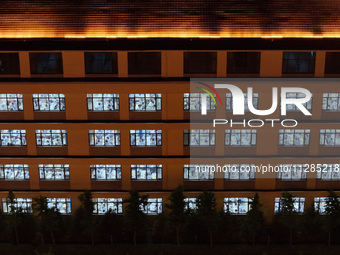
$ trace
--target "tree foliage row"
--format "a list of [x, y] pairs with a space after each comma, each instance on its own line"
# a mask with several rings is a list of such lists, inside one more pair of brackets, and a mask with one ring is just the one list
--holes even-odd
[[78, 198], [82, 205], [70, 216], [63, 216], [56, 208], [48, 206], [47, 197], [41, 197], [33, 199], [33, 215], [25, 213], [15, 205], [15, 194], [10, 191], [8, 195], [9, 213], [0, 215], [0, 240], [4, 242], [12, 242], [18, 244], [23, 242], [27, 243], [52, 244], [69, 242], [90, 243], [94, 245], [98, 243], [112, 243], [131, 242], [135, 245], [139, 243], [175, 243], [179, 246], [185, 243], [205, 243], [212, 246], [216, 243], [265, 243], [269, 244], [273, 243], [288, 244], [309, 242], [328, 243], [328, 246], [339, 241], [335, 238], [340, 232], [340, 203], [339, 196], [333, 191], [329, 191], [325, 215], [320, 215], [313, 207], [306, 209], [303, 215], [297, 213], [294, 207], [294, 198], [290, 192], [283, 192], [281, 200], [280, 212], [274, 216], [274, 220], [270, 223], [265, 222], [259, 195], [256, 193], [250, 200], [250, 209], [246, 215], [233, 215], [228, 212], [216, 210], [216, 200], [213, 192], [204, 191], [196, 198], [196, 207], [192, 209], [187, 207], [182, 187], [178, 186], [169, 197], [165, 212], [156, 216], [148, 216], [140, 209], [147, 205], [148, 195], [141, 195], [135, 190], [130, 191], [130, 197], [123, 201], [126, 205], [124, 215], [119, 215], [109, 210], [104, 216], [93, 215], [94, 204], [92, 200], [92, 192], [84, 191]]

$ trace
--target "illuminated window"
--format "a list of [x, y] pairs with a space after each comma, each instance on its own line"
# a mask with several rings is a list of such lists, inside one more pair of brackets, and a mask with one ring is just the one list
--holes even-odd
[[147, 204], [148, 205], [144, 206], [142, 204], [141, 209], [145, 214], [151, 215], [154, 215], [162, 213], [162, 198], [148, 198], [147, 200]]
[[33, 94], [33, 103], [34, 111], [65, 111], [65, 95], [63, 94]]
[[250, 205], [251, 200], [250, 198], [246, 198], [242, 197], [244, 198], [224, 198], [224, 212], [227, 212], [231, 214], [241, 215], [245, 215], [250, 209], [251, 206]]
[[7, 180], [29, 180], [29, 166], [26, 164], [6, 164], [4, 165], [0, 165], [0, 179]]
[[68, 180], [70, 179], [69, 166], [68, 164], [39, 164], [38, 166], [39, 172], [39, 176], [40, 180]]
[[[293, 201], [294, 211], [298, 213], [304, 213], [305, 199], [304, 197], [293, 197]], [[275, 198], [274, 211], [274, 213], [277, 213], [281, 212], [282, 208], [282, 198]]]
[[117, 74], [118, 72], [117, 53], [115, 52], [86, 52], [84, 53], [85, 61], [85, 73], [88, 74]]
[[2, 212], [7, 214], [12, 212], [12, 206], [18, 211], [25, 213], [32, 213], [32, 198], [16, 198], [14, 199], [14, 203], [13, 205], [9, 202], [8, 198], [2, 198]]
[[89, 145], [92, 146], [104, 146], [109, 147], [120, 146], [120, 130], [89, 130]]
[[260, 63], [261, 53], [259, 52], [228, 52], [227, 55], [227, 74], [259, 74], [260, 70]]
[[214, 178], [215, 169], [213, 168], [216, 166], [212, 165], [184, 165], [184, 180], [199, 180], [203, 181], [208, 180], [213, 180]]
[[128, 52], [128, 75], [153, 74], [161, 74], [161, 53], [159, 52]]
[[217, 70], [217, 53], [215, 52], [184, 52], [184, 74], [216, 74]]
[[161, 146], [162, 144], [162, 130], [130, 130], [130, 145], [133, 146]]
[[185, 209], [188, 210], [196, 210], [197, 208], [197, 198], [186, 198], [184, 199], [185, 205]]
[[307, 177], [307, 172], [308, 170], [307, 165], [301, 164], [279, 164], [278, 166], [277, 164], [278, 169], [277, 174], [277, 179], [286, 180], [299, 180], [306, 179]]
[[315, 66], [315, 59], [316, 53], [314, 52], [284, 52], [283, 54], [283, 58], [282, 73], [285, 74], [314, 74]]
[[[232, 111], [233, 109], [233, 98], [231, 93], [227, 93], [226, 96], [226, 110], [228, 111]], [[258, 109], [258, 93], [253, 93], [253, 105], [255, 109]], [[244, 109], [245, 111], [249, 111], [248, 104], [248, 94], [246, 93], [244, 93]]]
[[0, 111], [23, 111], [23, 95], [21, 94], [0, 94]]
[[29, 53], [31, 74], [63, 74], [62, 57], [62, 53], [46, 52], [44, 53]]
[[129, 107], [130, 111], [160, 111], [162, 108], [162, 101], [161, 94], [129, 94]]
[[317, 164], [317, 179], [326, 180], [340, 180], [340, 164]]
[[[184, 93], [184, 111], [201, 111], [201, 93]], [[215, 103], [214, 102], [211, 97], [207, 94], [206, 93], [207, 111], [215, 111], [216, 109]], [[216, 101], [216, 95], [213, 94], [213, 95]]]
[[251, 130], [243, 129], [239, 130], [236, 129], [232, 130], [225, 130], [225, 145], [228, 146], [256, 146], [257, 134], [257, 130]]
[[107, 165], [101, 164], [103, 165], [98, 164], [96, 165], [92, 165], [90, 166], [91, 180], [121, 180], [121, 165]]
[[162, 165], [131, 165], [131, 179], [134, 180], [161, 180], [162, 178]]
[[229, 180], [246, 180], [255, 179], [255, 165], [253, 164], [233, 164], [229, 165], [225, 165], [224, 179]]
[[87, 94], [87, 103], [88, 111], [119, 111], [119, 94]]
[[203, 129], [194, 129], [190, 130], [184, 130], [184, 145], [187, 146], [214, 146], [215, 144], [215, 130]]
[[92, 200], [94, 203], [94, 209], [93, 213], [96, 214], [105, 214], [109, 212], [117, 214], [122, 214], [123, 212], [123, 202], [122, 198], [93, 198]]
[[319, 213], [322, 214], [326, 214], [327, 203], [328, 201], [328, 197], [315, 197], [314, 200], [314, 210]]
[[62, 214], [71, 214], [72, 211], [71, 206], [71, 199], [69, 198], [47, 198], [47, 204], [48, 208], [55, 208]]
[[282, 146], [307, 146], [309, 145], [310, 137], [310, 130], [308, 129], [280, 129], [279, 132], [279, 145]]
[[340, 74], [340, 52], [326, 52], [325, 69], [325, 74]]
[[67, 146], [67, 131], [65, 130], [37, 130], [35, 131], [36, 135], [36, 142], [37, 146]]
[[1, 144], [1, 146], [25, 146], [27, 145], [26, 138], [26, 130], [0, 130]]
[[[305, 98], [305, 94], [301, 93], [287, 93], [286, 96], [288, 99], [292, 99]], [[286, 110], [289, 111], [300, 111], [300, 109], [295, 106], [297, 105], [293, 104], [287, 104], [286, 106]], [[312, 98], [307, 102], [302, 104], [306, 109], [311, 110], [312, 108]]]
[[0, 74], [20, 74], [19, 53], [0, 53]]
[[325, 146], [340, 146], [340, 129], [321, 129], [320, 132], [320, 145]]
[[323, 93], [323, 97], [322, 108], [323, 111], [340, 111], [340, 93]]

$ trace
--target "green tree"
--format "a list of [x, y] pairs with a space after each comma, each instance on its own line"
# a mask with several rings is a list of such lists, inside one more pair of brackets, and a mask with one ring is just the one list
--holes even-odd
[[133, 241], [135, 247], [136, 245], [137, 231], [138, 231], [143, 228], [145, 221], [145, 213], [140, 209], [142, 208], [146, 206], [147, 206], [148, 195], [146, 195], [140, 196], [138, 191], [134, 190], [129, 191], [129, 196], [130, 197], [123, 201], [123, 203], [127, 203], [125, 210], [125, 216], [127, 227], [127, 228], [133, 232]]
[[44, 232], [49, 232], [50, 234], [53, 245], [55, 246], [55, 237], [54, 232], [57, 228], [62, 218], [60, 213], [57, 208], [54, 207], [50, 208], [48, 206], [47, 198], [42, 196], [38, 197], [40, 198], [34, 198], [33, 201], [33, 209], [37, 214], [37, 216], [41, 232], [42, 238], [42, 244], [44, 244]]
[[199, 221], [207, 231], [208, 231], [209, 235], [210, 246], [212, 247], [213, 243], [213, 233], [216, 227], [217, 220], [216, 215], [217, 217], [216, 210], [216, 200], [214, 194], [214, 193], [207, 191], [202, 192], [197, 198], [197, 214]]
[[169, 218], [171, 225], [175, 228], [176, 234], [177, 245], [179, 248], [180, 244], [180, 231], [181, 231], [186, 218], [185, 206], [186, 206], [184, 199], [186, 198], [183, 193], [183, 189], [181, 185], [179, 185], [171, 194], [169, 198], [168, 198], [170, 202], [169, 204], [166, 204], [166, 206], [170, 211], [169, 216]]
[[122, 229], [123, 223], [122, 215], [119, 215], [114, 212], [110, 209], [102, 218], [101, 223], [101, 233], [106, 234], [104, 235], [109, 235], [110, 239], [110, 244], [113, 245], [114, 239], [117, 240], [122, 233]]
[[332, 231], [340, 226], [340, 197], [333, 191], [329, 191], [328, 197], [327, 197], [325, 213], [326, 213], [326, 222], [325, 227], [327, 228], [328, 232], [328, 246], [332, 245], [331, 244], [331, 235]]
[[8, 194], [7, 201], [8, 202], [10, 211], [8, 213], [8, 222], [9, 228], [13, 231], [15, 236], [16, 244], [20, 244], [19, 243], [18, 226], [21, 224], [22, 220], [22, 209], [17, 207], [15, 196], [12, 190], [10, 190]]
[[96, 227], [96, 221], [93, 215], [94, 206], [94, 202], [92, 200], [92, 196], [93, 198], [91, 191], [87, 190], [78, 196], [79, 202], [80, 200], [81, 206], [76, 210], [75, 215], [77, 220], [79, 221], [83, 231], [85, 234], [89, 234], [91, 238], [91, 245], [94, 246], [94, 238]]
[[259, 197], [258, 193], [256, 193], [252, 199], [251, 197], [250, 205], [250, 209], [247, 213], [244, 224], [244, 230], [247, 234], [251, 236], [252, 240], [252, 245], [255, 246], [256, 237], [260, 235], [260, 234], [263, 230], [264, 226], [264, 220], [263, 213], [261, 209], [262, 205], [260, 204]]
[[293, 229], [297, 222], [298, 218], [298, 211], [297, 213], [294, 207], [294, 199], [293, 195], [289, 192], [284, 192], [282, 193], [281, 202], [281, 206], [278, 214], [277, 215], [279, 223], [280, 223], [285, 227], [289, 229], [289, 243], [290, 247], [292, 247]]

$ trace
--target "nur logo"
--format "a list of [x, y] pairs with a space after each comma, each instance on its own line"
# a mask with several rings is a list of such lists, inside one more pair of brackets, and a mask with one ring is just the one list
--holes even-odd
[[[308, 111], [304, 105], [306, 103], [311, 99], [312, 95], [309, 90], [304, 88], [294, 87], [281, 87], [281, 92], [280, 96], [281, 100], [281, 115], [284, 116], [286, 115], [287, 105], [295, 105], [303, 114], [307, 116], [313, 115]], [[197, 82], [202, 85], [208, 88], [215, 93], [222, 107], [222, 101], [219, 95], [215, 89], [228, 89], [232, 95], [232, 99], [233, 115], [244, 115], [245, 113], [244, 107], [245, 103], [245, 99], [243, 91], [235, 85], [229, 84], [215, 84], [214, 88], [211, 86], [201, 82]], [[278, 106], [278, 88], [273, 86], [272, 90], [272, 104], [270, 108], [265, 110], [259, 110], [254, 108], [253, 101], [253, 88], [248, 86], [247, 91], [247, 102], [249, 111], [254, 114], [260, 116], [269, 115], [275, 112]], [[206, 116], [207, 112], [207, 94], [211, 97], [217, 107], [216, 101], [211, 92], [204, 88], [195, 87], [207, 93], [201, 93], [201, 114]], [[300, 93], [306, 96], [302, 98], [287, 98], [288, 93]]]

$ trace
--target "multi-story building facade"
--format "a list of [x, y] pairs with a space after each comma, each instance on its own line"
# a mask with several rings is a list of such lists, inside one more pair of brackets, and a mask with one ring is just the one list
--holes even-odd
[[[340, 76], [340, 50], [337, 38], [302, 38], [304, 33], [289, 39], [259, 33], [258, 38], [206, 38], [124, 38], [86, 39], [81, 35], [69, 36], [64, 30], [63, 39], [31, 39], [1, 40], [0, 45], [0, 157], [0, 195], [3, 211], [8, 212], [6, 198], [9, 190], [14, 190], [19, 205], [30, 211], [33, 197], [41, 195], [48, 197], [50, 205], [55, 205], [66, 215], [79, 206], [78, 195], [85, 190], [92, 190], [96, 204], [95, 213], [101, 214], [112, 208], [118, 213], [124, 212], [123, 199], [127, 198], [129, 190], [136, 189], [149, 195], [149, 205], [145, 212], [152, 214], [160, 213], [171, 191], [182, 183], [190, 206], [194, 206], [194, 198], [203, 190], [213, 190], [217, 199], [218, 207], [236, 214], [244, 214], [249, 208], [249, 197], [259, 193], [265, 214], [268, 220], [280, 206], [280, 197], [283, 190], [290, 190], [296, 198], [296, 210], [302, 213], [305, 207], [315, 206], [322, 209], [328, 189], [340, 189], [339, 159], [340, 147], [340, 89], [335, 78]], [[312, 116], [305, 116], [294, 107], [290, 108], [287, 117], [299, 120], [299, 126], [293, 129], [286, 129], [279, 125], [271, 128], [218, 127], [214, 130], [209, 123], [205, 130], [190, 131], [190, 116], [200, 111], [199, 98], [190, 92], [190, 77], [247, 78], [329, 78], [323, 85], [306, 85], [313, 97], [306, 107], [312, 112]], [[293, 164], [297, 171], [282, 173], [216, 173], [198, 173], [190, 163], [190, 152], [194, 150], [203, 150], [210, 156], [214, 155], [236, 169], [253, 165], [282, 165]], [[254, 87], [257, 105], [260, 109], [270, 107], [271, 95], [263, 86]], [[305, 164], [328, 169], [325, 173], [304, 172]], [[227, 93], [222, 95], [223, 109], [231, 110], [231, 96]], [[199, 137], [208, 137], [206, 142], [195, 142], [190, 138], [198, 132]], [[268, 117], [280, 119], [279, 110]], [[220, 114], [219, 110], [209, 109], [209, 115]], [[215, 164], [202, 157], [202, 164]], [[246, 119], [256, 118], [250, 113], [246, 113]], [[169, 37], [176, 37], [176, 33], [170, 33]]]

